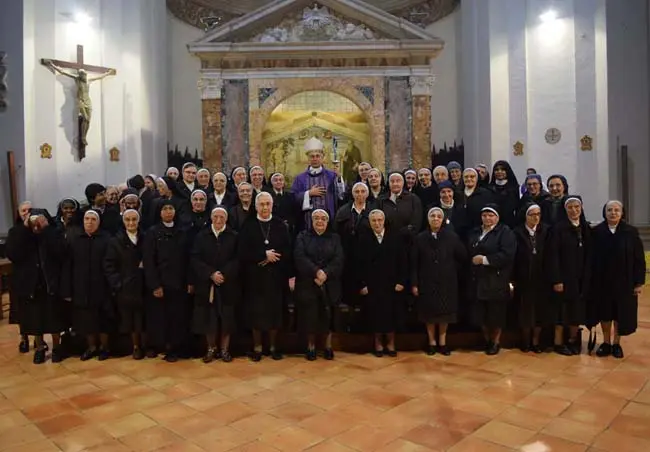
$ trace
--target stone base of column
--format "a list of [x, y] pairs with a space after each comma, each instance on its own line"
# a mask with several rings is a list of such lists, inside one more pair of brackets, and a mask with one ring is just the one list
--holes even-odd
[[221, 171], [223, 167], [222, 132], [221, 121], [221, 99], [204, 99], [202, 102], [202, 118], [203, 122], [202, 127], [203, 159], [203, 166], [211, 171], [212, 174], [217, 171]]

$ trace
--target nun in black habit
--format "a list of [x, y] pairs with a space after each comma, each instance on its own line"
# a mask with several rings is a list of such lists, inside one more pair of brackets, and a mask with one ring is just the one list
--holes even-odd
[[625, 357], [620, 342], [620, 338], [634, 333], [637, 329], [638, 307], [638, 298], [645, 283], [646, 264], [643, 246], [637, 229], [624, 221], [624, 209], [621, 201], [611, 200], [603, 208], [604, 221], [593, 230], [593, 252], [594, 256], [593, 285], [593, 305], [595, 313], [591, 315], [595, 321], [599, 321], [605, 338], [597, 351], [597, 355], [601, 357], [611, 355], [619, 359]]
[[334, 358], [331, 341], [332, 325], [332, 309], [339, 303], [341, 296], [341, 277], [344, 261], [343, 250], [339, 236], [335, 233], [328, 231], [329, 215], [324, 209], [317, 209], [311, 212], [311, 230], [301, 231], [297, 236], [294, 255], [296, 272], [295, 292], [298, 329], [301, 333], [307, 335], [307, 351], [305, 356], [307, 360], [312, 361], [316, 359], [316, 335], [325, 335], [324, 358], [330, 360]]
[[284, 358], [276, 346], [277, 331], [282, 327], [284, 300], [288, 289], [294, 285], [291, 241], [287, 227], [282, 220], [272, 215], [273, 199], [269, 193], [263, 192], [256, 196], [255, 203], [256, 212], [245, 221], [239, 235], [239, 257], [241, 264], [246, 323], [253, 332], [254, 348], [250, 355], [251, 360], [255, 362], [260, 361], [262, 356], [262, 332], [269, 331], [270, 354], [275, 361]]
[[193, 244], [196, 236], [211, 223], [210, 215], [210, 211], [207, 210], [207, 205], [208, 195], [201, 189], [195, 189], [192, 193], [190, 198], [191, 202], [191, 211], [188, 216], [187, 229], [187, 243], [190, 248]]
[[[554, 349], [556, 353], [567, 356], [581, 354], [580, 343], [578, 339], [579, 326], [586, 323], [586, 312], [587, 298], [591, 286], [592, 260], [592, 232], [582, 213], [582, 199], [578, 196], [568, 196], [564, 204], [568, 219], [559, 222], [552, 228], [548, 252], [549, 262], [549, 274], [552, 285], [556, 328], [555, 326]], [[569, 341], [565, 344], [564, 335], [564, 326], [569, 326]]]
[[521, 351], [528, 352], [541, 353], [540, 336], [542, 328], [554, 326], [554, 313], [551, 302], [551, 285], [547, 271], [547, 246], [549, 238], [549, 227], [541, 221], [542, 217], [541, 208], [537, 204], [531, 203], [522, 212], [524, 219], [514, 230], [517, 241], [517, 248], [513, 276], [515, 301], [517, 301], [519, 324], [522, 330]]
[[547, 183], [550, 196], [542, 200], [540, 206], [542, 210], [543, 222], [552, 227], [560, 221], [566, 221], [567, 217], [564, 207], [564, 203], [569, 192], [569, 188], [568, 183], [565, 177], [561, 175], [553, 175], [548, 178]]
[[[105, 231], [100, 228], [101, 217], [99, 213], [93, 210], [87, 210], [83, 218], [83, 232], [73, 238], [64, 270], [62, 280], [62, 293], [63, 297], [72, 301], [72, 325], [75, 332], [86, 337], [87, 341], [87, 349], [81, 356], [82, 362], [97, 356], [100, 361], [109, 358], [109, 333], [113, 332], [116, 321], [116, 314], [111, 294], [105, 275], [104, 262], [111, 236]], [[97, 346], [97, 336], [99, 336], [100, 347]]]
[[481, 217], [482, 225], [471, 232], [469, 236], [469, 252], [471, 260], [471, 278], [469, 286], [469, 299], [472, 304], [471, 311], [473, 322], [476, 326], [482, 327], [487, 344], [485, 352], [489, 355], [497, 355], [500, 350], [500, 339], [502, 330], [506, 325], [507, 313], [510, 296], [510, 284], [512, 269], [515, 257], [517, 244], [515, 236], [509, 226], [499, 223], [499, 213], [497, 204], [489, 204], [481, 209]]
[[228, 210], [235, 206], [238, 202], [237, 193], [232, 192], [227, 189], [228, 180], [226, 176], [223, 172], [216, 172], [212, 179], [212, 184], [213, 190], [208, 195], [208, 209], [210, 212], [217, 207], [222, 207]]
[[509, 163], [503, 160], [499, 160], [494, 164], [492, 174], [491, 182], [488, 187], [492, 191], [494, 201], [499, 207], [501, 218], [501, 222], [513, 229], [517, 223], [517, 214], [519, 206], [520, 196], [519, 191], [520, 185]]
[[170, 201], [175, 211], [175, 220], [180, 226], [184, 226], [184, 220], [187, 220], [189, 216], [189, 210], [188, 203], [183, 198], [178, 189], [178, 185], [173, 179], [168, 176], [157, 178], [157, 185], [159, 197], [153, 200], [150, 211], [150, 215], [146, 224], [144, 225], [146, 230], [156, 225], [160, 222], [160, 213], [162, 206], [165, 201]]
[[489, 204], [494, 203], [493, 194], [489, 189], [478, 186], [478, 172], [473, 168], [467, 168], [462, 172], [463, 182], [462, 188], [458, 197], [460, 203], [463, 205], [466, 224], [469, 230], [480, 227], [482, 223], [482, 209]]
[[[397, 356], [395, 345], [395, 332], [398, 326], [397, 319], [402, 317], [401, 313], [404, 308], [404, 291], [408, 277], [408, 261], [407, 250], [403, 237], [399, 234], [390, 230], [391, 225], [387, 224], [384, 212], [378, 209], [374, 209], [368, 215], [372, 233], [360, 237], [359, 245], [361, 278], [360, 283], [360, 293], [365, 299], [364, 311], [367, 315], [370, 329], [374, 334], [374, 355], [381, 358], [385, 353], [392, 357]], [[384, 334], [386, 338], [386, 350], [382, 342]]]
[[174, 202], [170, 199], [161, 199], [158, 208], [159, 222], [148, 230], [144, 240], [143, 253], [146, 291], [148, 295], [146, 315], [148, 342], [151, 347], [147, 352], [147, 357], [156, 357], [156, 350], [166, 350], [165, 360], [169, 362], [177, 362], [180, 349], [186, 340], [189, 330], [188, 308], [188, 295], [193, 289], [188, 283], [187, 270], [189, 256], [186, 234], [176, 220]]
[[290, 191], [286, 190], [284, 174], [279, 173], [275, 173], [270, 177], [271, 185], [266, 190], [273, 196], [273, 214], [284, 221], [288, 228], [292, 239], [295, 238], [298, 213], [295, 203], [295, 197]]
[[31, 203], [25, 202], [18, 207], [21, 218], [9, 231], [6, 244], [6, 252], [13, 265], [13, 278], [16, 283], [12, 285], [11, 298], [11, 305], [17, 312], [10, 312], [10, 322], [19, 323], [22, 339], [19, 350], [24, 353], [29, 351], [28, 335], [35, 335], [35, 351], [33, 359], [34, 364], [41, 364], [46, 360], [46, 350], [43, 334], [51, 334], [53, 343], [52, 362], [61, 362], [64, 356], [60, 347], [60, 333], [66, 328], [64, 302], [59, 294], [61, 269], [65, 259], [66, 245], [62, 232], [54, 223], [45, 210], [31, 209]]
[[143, 340], [145, 325], [143, 247], [144, 237], [139, 227], [140, 215], [138, 211], [133, 209], [127, 209], [122, 216], [124, 229], [118, 232], [109, 243], [104, 262], [104, 268], [107, 280], [116, 303], [120, 318], [119, 329], [120, 333], [127, 334], [131, 336], [133, 350], [132, 355], [135, 360], [144, 359]]
[[389, 191], [380, 196], [378, 204], [379, 209], [383, 211], [392, 231], [398, 233], [404, 240], [405, 246], [410, 246], [413, 237], [420, 231], [422, 224], [423, 209], [420, 199], [415, 195], [409, 192], [404, 189], [405, 181], [401, 173], [395, 172], [390, 174], [389, 179]]
[[369, 189], [368, 202], [374, 206], [378, 202], [379, 198], [383, 195], [388, 191], [386, 185], [383, 175], [380, 170], [376, 168], [373, 168], [368, 171], [367, 184]]
[[[230, 335], [236, 330], [235, 305], [241, 298], [241, 288], [239, 279], [238, 234], [227, 225], [228, 213], [223, 207], [215, 207], [211, 212], [211, 222], [209, 226], [200, 231], [194, 242], [191, 257], [191, 270], [194, 274], [195, 291], [192, 329], [195, 334], [200, 334], [206, 336], [207, 350], [202, 362], [208, 363], [220, 358], [225, 362], [232, 362], [232, 357], [229, 351]], [[220, 332], [220, 343], [217, 343], [217, 336]]]
[[71, 242], [72, 238], [79, 234], [81, 230], [79, 217], [81, 209], [79, 203], [76, 199], [67, 197], [61, 200], [58, 205], [57, 210], [57, 214], [55, 218], [55, 226], [59, 228], [68, 242]]
[[344, 270], [342, 276], [343, 303], [353, 306], [359, 306], [359, 294], [361, 274], [361, 261], [362, 257], [359, 250], [360, 237], [370, 234], [371, 230], [368, 215], [370, 208], [367, 202], [369, 191], [367, 185], [362, 182], [356, 182], [351, 191], [352, 200], [341, 207], [337, 212], [333, 225], [335, 232], [339, 234], [344, 252]]
[[456, 199], [458, 196], [451, 181], [446, 180], [440, 182], [439, 187], [440, 196], [436, 203], [429, 206], [429, 210], [432, 207], [439, 207], [443, 210], [445, 217], [445, 225], [453, 229], [462, 241], [465, 243], [470, 229], [463, 204]]
[[228, 221], [231, 228], [237, 232], [241, 231], [247, 219], [251, 216], [255, 216], [255, 209], [252, 204], [253, 194], [253, 188], [251, 184], [247, 182], [242, 182], [237, 186], [237, 190], [239, 202], [230, 208]]
[[89, 204], [81, 211], [78, 217], [79, 226], [82, 227], [83, 217], [86, 211], [93, 210], [100, 215], [100, 228], [113, 236], [118, 231], [121, 226], [121, 221], [119, 207], [107, 204], [106, 191], [106, 187], [98, 183], [90, 183], [85, 189], [85, 195]]
[[[458, 272], [466, 265], [467, 250], [452, 228], [445, 225], [444, 218], [444, 211], [438, 207], [432, 207], [427, 214], [428, 228], [416, 236], [411, 253], [411, 275], [412, 293], [417, 299], [416, 304], [419, 320], [427, 325], [428, 341], [427, 355], [433, 355], [437, 351], [446, 356], [450, 355], [450, 351], [446, 343], [447, 324], [456, 323], [458, 310], [458, 294], [459, 284]], [[436, 324], [439, 330], [439, 338], [436, 339]]]

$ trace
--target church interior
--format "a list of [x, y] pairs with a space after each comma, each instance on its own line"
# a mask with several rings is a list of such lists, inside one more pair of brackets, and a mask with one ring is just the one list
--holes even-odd
[[[173, 363], [158, 359], [132, 360], [128, 350], [106, 360], [68, 358], [60, 363], [33, 364], [31, 352], [41, 346], [29, 339], [26, 353], [18, 353], [21, 331], [10, 319], [10, 289], [22, 285], [5, 250], [23, 200], [54, 215], [63, 197], [79, 200], [78, 209], [95, 207], [86, 201], [88, 184], [125, 187], [133, 175], [168, 176], [168, 167], [184, 170], [188, 164], [230, 177], [237, 168], [261, 167], [269, 184], [276, 173], [282, 173], [288, 190], [312, 166], [309, 145], [315, 137], [321, 145], [322, 167], [333, 171], [351, 194], [363, 161], [389, 179], [389, 174], [460, 163], [461, 169], [507, 161], [521, 184], [532, 167], [544, 180], [557, 173], [566, 176], [571, 194], [581, 195], [582, 219], [594, 227], [605, 219], [608, 200], [619, 200], [625, 222], [634, 226], [650, 258], [650, 0], [135, 0], [4, 0], [0, 10], [0, 452], [93, 451], [265, 451], [650, 452], [650, 288], [639, 288], [635, 334], [623, 337], [625, 357], [595, 355], [588, 327], [578, 331], [578, 356], [520, 351], [517, 328], [504, 332], [502, 352], [494, 356], [475, 347], [483, 338], [480, 328], [450, 327], [451, 354], [425, 353], [426, 329], [417, 321], [396, 335], [397, 355], [370, 353], [373, 338], [350, 327], [359, 312], [352, 304], [332, 309], [335, 359], [304, 360], [293, 303], [285, 307], [285, 328], [279, 332], [285, 359], [247, 360], [248, 338], [233, 337], [233, 362], [204, 363], [199, 355]], [[84, 341], [68, 330], [68, 344]], [[542, 337], [551, 342], [551, 327]]]

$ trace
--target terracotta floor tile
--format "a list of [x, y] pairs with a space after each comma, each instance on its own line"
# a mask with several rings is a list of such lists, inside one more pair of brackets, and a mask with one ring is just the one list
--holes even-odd
[[49, 437], [66, 432], [67, 431], [86, 424], [89, 421], [78, 413], [67, 413], [44, 420], [36, 424], [43, 434]]
[[87, 425], [82, 427], [68, 431], [62, 434], [53, 437], [53, 439], [63, 452], [78, 452], [112, 440], [111, 435], [97, 425]]
[[114, 420], [136, 412], [132, 407], [128, 406], [122, 401], [115, 401], [117, 402], [112, 402], [96, 407], [84, 411], [84, 415], [93, 422], [104, 422]]
[[117, 440], [114, 439], [109, 441], [105, 442], [87, 449], [88, 452], [131, 452], [131, 449], [123, 444]]
[[378, 449], [378, 452], [427, 452], [432, 450], [422, 445], [418, 444], [402, 439], [398, 439]]
[[583, 423], [606, 427], [620, 412], [620, 408], [616, 406], [609, 407], [601, 406], [593, 406], [575, 403], [574, 403], [561, 414], [561, 418], [571, 419]]
[[251, 438], [248, 437], [240, 431], [227, 426], [212, 429], [192, 437], [191, 441], [207, 451], [215, 451], [215, 452], [231, 450], [239, 446], [243, 445], [256, 439], [255, 437]]
[[232, 451], [241, 452], [277, 452], [279, 449], [273, 447], [264, 442], [255, 440], [255, 441], [250, 442], [232, 449]]
[[367, 421], [376, 417], [381, 414], [382, 411], [374, 407], [372, 407], [357, 401], [355, 401], [348, 404], [337, 407], [336, 411], [344, 416], [348, 416], [356, 420], [357, 423]]
[[281, 406], [269, 412], [274, 416], [286, 419], [292, 422], [299, 422], [316, 415], [324, 412], [324, 410], [311, 404], [300, 401], [295, 402], [290, 402]]
[[175, 443], [179, 443], [184, 442], [182, 438], [163, 427], [159, 426], [155, 426], [120, 437], [121, 442], [132, 450], [140, 452], [147, 452], [160, 449]]
[[382, 410], [387, 410], [398, 406], [412, 399], [411, 397], [400, 394], [393, 393], [381, 388], [370, 388], [360, 392], [356, 396], [360, 402], [364, 403], [369, 406]]
[[553, 416], [557, 416], [565, 410], [569, 406], [571, 402], [561, 399], [551, 397], [547, 397], [535, 395], [530, 395], [523, 399], [516, 404], [516, 406], [522, 408]]
[[605, 426], [600, 426], [591, 424], [587, 424], [569, 419], [555, 418], [542, 430], [542, 433], [552, 436], [554, 436], [578, 443], [586, 444], [590, 444], [599, 433], [604, 430]]
[[588, 446], [584, 444], [574, 442], [557, 437], [543, 434], [538, 434], [529, 440], [529, 442], [521, 449], [525, 452], [529, 451], [534, 452], [537, 450], [546, 450], [550, 452], [582, 452], [586, 451]]
[[465, 437], [465, 435], [459, 432], [446, 428], [427, 425], [422, 425], [402, 435], [401, 438], [413, 443], [435, 450], [446, 450], [457, 443]]
[[513, 449], [478, 438], [474, 436], [469, 436], [464, 439], [449, 449], [448, 452], [513, 452]]
[[55, 443], [49, 440], [38, 440], [40, 441], [31, 442], [24, 444], [17, 445], [6, 449], [2, 449], [3, 452], [60, 452], [60, 450]]
[[299, 423], [298, 426], [324, 438], [330, 438], [350, 429], [355, 425], [355, 419], [351, 417], [338, 412], [334, 410], [329, 412], [321, 413], [306, 419]]
[[83, 383], [76, 384], [69, 386], [64, 386], [52, 389], [52, 392], [57, 396], [64, 399], [73, 397], [78, 396], [82, 394], [87, 394], [95, 392], [100, 391], [100, 388], [93, 384], [89, 382], [85, 382]]
[[110, 394], [110, 391], [104, 391], [102, 392], [96, 392], [78, 395], [70, 398], [68, 400], [72, 405], [78, 409], [83, 410], [89, 409], [109, 403], [118, 400]]
[[21, 411], [17, 410], [13, 410], [0, 415], [0, 435], [4, 431], [25, 425], [31, 423], [30, 419], [25, 416]]
[[157, 449], [156, 452], [204, 452], [211, 449], [204, 449], [192, 443], [188, 442], [175, 442], [164, 447]]
[[171, 402], [165, 404], [149, 407], [141, 412], [156, 422], [165, 424], [170, 422], [189, 417], [198, 413], [197, 411], [179, 402]]
[[626, 434], [620, 433], [612, 429], [608, 429], [603, 432], [594, 440], [593, 445], [597, 449], [608, 452], [637, 452], [650, 450], [650, 439], [639, 438]]
[[165, 422], [165, 426], [177, 434], [184, 438], [189, 439], [196, 435], [199, 435], [209, 431], [217, 427], [211, 417], [199, 411], [198, 413], [191, 416], [178, 419], [173, 419], [169, 421]]
[[492, 418], [484, 416], [457, 410], [448, 411], [446, 416], [439, 417], [432, 424], [446, 428], [463, 434], [464, 435], [468, 435], [474, 432], [489, 422]]
[[254, 439], [265, 433], [280, 429], [287, 426], [289, 423], [287, 420], [278, 418], [268, 414], [263, 413], [259, 413], [252, 416], [247, 417], [231, 424], [230, 426], [245, 433], [246, 436]]
[[650, 406], [642, 403], [631, 402], [624, 407], [620, 414], [626, 415], [645, 418], [650, 421]]
[[322, 389], [301, 399], [305, 402], [326, 409], [330, 409], [350, 402], [350, 397], [344, 394], [339, 393], [331, 389]]
[[344, 445], [360, 451], [374, 451], [397, 439], [399, 433], [385, 429], [381, 430], [369, 426], [359, 425], [333, 438], [335, 441]]
[[491, 421], [476, 431], [473, 436], [498, 444], [508, 447], [515, 448], [520, 447], [525, 444], [535, 435], [534, 431], [515, 426], [499, 421]]
[[106, 375], [92, 379], [92, 383], [100, 388], [105, 389], [112, 389], [121, 387], [133, 384], [133, 380], [123, 375], [113, 374]]
[[194, 396], [208, 392], [211, 389], [199, 383], [190, 381], [186, 381], [166, 388], [161, 391], [168, 397], [173, 400], [185, 399]]
[[68, 401], [64, 400], [58, 400], [53, 402], [37, 405], [24, 409], [23, 412], [27, 418], [34, 422], [42, 420], [65, 413], [75, 411], [75, 407]]
[[8, 448], [26, 444], [32, 442], [46, 439], [40, 430], [33, 424], [27, 424], [18, 427], [12, 428], [2, 432], [1, 436], [3, 448]]
[[260, 440], [282, 451], [289, 452], [305, 450], [321, 442], [324, 438], [299, 427], [294, 426], [290, 426], [281, 429], [266, 433], [260, 437]]
[[105, 430], [115, 438], [120, 438], [127, 435], [141, 431], [156, 425], [156, 422], [141, 413], [134, 413], [116, 420], [106, 422], [102, 424], [102, 428]]
[[231, 401], [216, 406], [204, 412], [208, 417], [213, 419], [215, 426], [227, 425], [258, 413], [247, 405], [238, 401]]
[[646, 439], [650, 439], [650, 421], [646, 418], [620, 414], [614, 419], [610, 425], [610, 429], [611, 429], [619, 433], [630, 435]]
[[217, 391], [211, 391], [206, 393], [200, 394], [180, 401], [189, 407], [198, 411], [203, 411], [208, 410], [217, 406], [225, 403], [231, 400], [230, 398]]
[[553, 417], [549, 415], [514, 406], [507, 409], [499, 415], [496, 419], [500, 421], [531, 430], [538, 431], [545, 427], [550, 422]]
[[18, 408], [25, 409], [57, 401], [59, 398], [48, 389], [31, 386], [19, 386], [4, 389], [0, 392]]
[[355, 450], [329, 439], [328, 441], [324, 441], [309, 449], [309, 452], [352, 452]]

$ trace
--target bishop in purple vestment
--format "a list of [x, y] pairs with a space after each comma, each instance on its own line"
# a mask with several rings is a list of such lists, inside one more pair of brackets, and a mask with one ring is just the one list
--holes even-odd
[[323, 209], [333, 218], [336, 212], [336, 205], [339, 194], [344, 192], [339, 186], [339, 179], [335, 172], [325, 169], [322, 164], [324, 154], [323, 150], [324, 146], [322, 142], [316, 138], [312, 138], [305, 143], [305, 150], [308, 154], [310, 166], [306, 171], [298, 175], [294, 180], [292, 188], [292, 192], [296, 198], [296, 202], [303, 213], [305, 226], [308, 230], [311, 225], [311, 212], [316, 209]]

